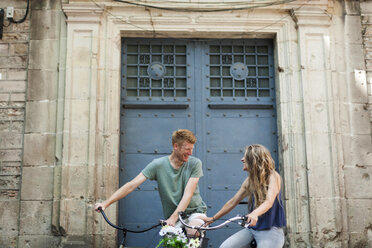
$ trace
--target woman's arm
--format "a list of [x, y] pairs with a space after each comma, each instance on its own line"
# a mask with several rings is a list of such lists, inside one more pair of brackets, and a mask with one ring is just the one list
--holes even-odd
[[269, 183], [268, 190], [266, 200], [253, 211], [249, 214], [248, 215], [248, 222], [251, 222], [251, 226], [255, 226], [258, 220], [258, 217], [264, 214], [265, 213], [272, 207], [275, 200], [280, 191], [281, 179], [279, 174], [275, 171], [270, 175], [269, 179]]
[[237, 192], [230, 200], [226, 202], [222, 208], [211, 218], [210, 218], [206, 221], [211, 222], [212, 222], [222, 217], [228, 213], [234, 208], [237, 206], [237, 205], [243, 198], [247, 196], [247, 189], [248, 177], [242, 184], [240, 188]]

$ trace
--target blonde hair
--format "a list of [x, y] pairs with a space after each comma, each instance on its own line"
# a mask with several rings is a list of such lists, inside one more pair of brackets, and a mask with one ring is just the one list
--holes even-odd
[[244, 157], [248, 167], [247, 171], [249, 172], [247, 189], [248, 195], [248, 205], [252, 207], [253, 195], [255, 200], [254, 208], [260, 205], [265, 201], [268, 189], [270, 175], [275, 171], [275, 163], [268, 149], [262, 145], [257, 144], [253, 144], [246, 147], [246, 149]]
[[190, 130], [184, 129], [180, 129], [178, 130], [173, 132], [172, 137], [172, 145], [177, 144], [175, 143], [180, 144], [185, 141], [186, 141], [192, 144], [195, 144], [197, 140], [194, 134]]

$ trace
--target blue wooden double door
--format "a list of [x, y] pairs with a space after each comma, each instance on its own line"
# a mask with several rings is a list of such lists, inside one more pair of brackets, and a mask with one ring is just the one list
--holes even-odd
[[[208, 207], [207, 213], [210, 217], [217, 212], [230, 197], [236, 192], [247, 175], [242, 169], [241, 159], [246, 145], [257, 143], [266, 145], [277, 162], [277, 137], [273, 49], [272, 40], [214, 40], [162, 39], [142, 39], [122, 38], [121, 128], [120, 149], [120, 186], [132, 179], [151, 161], [155, 158], [168, 155], [172, 152], [171, 133], [178, 129], [188, 129], [194, 132], [197, 137], [193, 155], [202, 160], [204, 176], [199, 181], [201, 194]], [[131, 194], [119, 202], [119, 223], [129, 228], [137, 230], [150, 226], [163, 218], [161, 203], [158, 195], [156, 182], [148, 180]], [[155, 247], [159, 240], [158, 229], [142, 234], [128, 234], [127, 241], [128, 246], [141, 247]], [[218, 247], [220, 243], [230, 235], [240, 229], [239, 225], [232, 224], [225, 228], [207, 233], [210, 247]], [[242, 202], [225, 218], [247, 213], [247, 205]]]

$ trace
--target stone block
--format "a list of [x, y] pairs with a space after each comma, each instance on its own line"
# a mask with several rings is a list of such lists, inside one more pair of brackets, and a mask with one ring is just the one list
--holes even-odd
[[7, 79], [10, 80], [26, 80], [27, 78], [27, 71], [23, 69], [14, 69], [10, 68], [9, 70], [8, 68], [8, 74], [7, 72], [8, 76]]
[[310, 104], [310, 113], [311, 117], [310, 120], [311, 132], [314, 133], [328, 133], [334, 131], [330, 129], [333, 126], [329, 124], [331, 116], [329, 102], [312, 101]]
[[330, 198], [335, 197], [335, 189], [338, 189], [338, 184], [337, 175], [333, 175], [331, 165], [317, 166], [315, 162], [308, 171], [308, 188], [310, 197], [321, 198]]
[[0, 81], [3, 80], [7, 80], [8, 77], [7, 74], [8, 69], [4, 68], [0, 68]]
[[4, 132], [9, 132], [10, 130], [10, 123], [11, 123], [10, 121], [2, 120], [0, 122], [0, 134]]
[[[26, 117], [25, 132], [28, 133], [33, 132], [37, 132], [44, 133], [42, 132], [51, 133], [55, 132], [56, 122], [56, 102], [46, 101], [41, 101], [39, 102], [27, 102], [26, 107]], [[47, 120], [45, 121], [39, 121], [41, 120]]]
[[22, 121], [12, 121], [10, 125], [10, 129], [12, 132], [16, 132], [21, 133], [24, 131], [24, 122]]
[[347, 55], [346, 53], [347, 64], [351, 70], [365, 70], [364, 50], [362, 44], [348, 44], [346, 47]]
[[90, 116], [90, 101], [88, 100], [73, 100], [71, 101], [70, 102], [70, 110], [69, 108], [70, 114], [69, 119], [66, 118], [70, 123], [71, 130], [76, 131], [85, 132], [89, 130], [90, 122], [89, 124]]
[[26, 82], [24, 81], [0, 81], [0, 92], [25, 92], [26, 86]]
[[[30, 42], [30, 46], [29, 69], [37, 69], [56, 70], [58, 62], [59, 62], [59, 41], [57, 40], [31, 40]], [[41, 46], [44, 49], [40, 49]], [[56, 51], [52, 53], [50, 51]]]
[[372, 247], [372, 243], [371, 242], [368, 238], [367, 232], [359, 232], [355, 233], [351, 233], [349, 234], [349, 238], [348, 247], [357, 248], [368, 248]]
[[19, 246], [17, 247], [38, 247], [43, 248], [41, 247], [55, 248], [59, 248], [60, 238], [60, 237], [53, 236], [49, 235], [22, 235], [20, 236], [19, 237]]
[[61, 16], [60, 16], [62, 12], [58, 10], [57, 11], [51, 10], [47, 10], [44, 9], [40, 10], [35, 10], [32, 12], [31, 21], [33, 25], [37, 25], [38, 28], [35, 28], [31, 29], [31, 37], [29, 37], [33, 40], [54, 39], [58, 39], [60, 34], [60, 29], [55, 27], [60, 27], [61, 23]]
[[17, 104], [13, 102], [10, 104], [12, 104], [14, 108], [7, 108], [1, 109], [0, 107], [0, 120], [16, 121], [20, 121], [24, 120], [24, 109], [22, 108], [17, 108], [15, 105]]
[[360, 1], [350, 0], [349, 1], [345, 1], [345, 9], [346, 15], [360, 15], [361, 11], [360, 5]]
[[22, 177], [21, 200], [53, 200], [53, 192], [54, 172], [54, 168], [50, 167], [23, 167]]
[[53, 165], [55, 162], [55, 155], [54, 151], [55, 145], [55, 135], [51, 134], [24, 134], [24, 165]]
[[4, 189], [0, 190], [0, 200], [6, 201], [13, 200], [17, 200], [21, 199], [19, 197], [19, 190], [17, 189]]
[[86, 223], [86, 199], [61, 199], [60, 224], [61, 228], [65, 231], [68, 236], [77, 235], [77, 236], [81, 235], [85, 235]]
[[330, 168], [333, 154], [332, 153], [332, 149], [330, 141], [330, 134], [324, 133], [315, 133], [308, 135], [311, 136], [306, 138], [311, 138], [311, 149], [310, 158], [307, 160], [312, 162], [307, 166], [311, 169], [314, 166], [318, 166], [326, 168]]
[[3, 162], [9, 162], [22, 161], [22, 151], [21, 149], [9, 150], [1, 150], [0, 148], [0, 161]]
[[10, 98], [10, 94], [8, 93], [2, 93], [4, 94], [0, 94], [0, 101], [3, 102], [9, 102]]
[[11, 189], [9, 190], [18, 190], [20, 187], [20, 175], [12, 175], [8, 176], [1, 176], [0, 179], [0, 189], [2, 190], [6, 189], [5, 190]]
[[5, 56], [9, 55], [9, 44], [0, 43], [0, 56]]
[[62, 166], [62, 197], [69, 198], [81, 199], [85, 199], [87, 196], [86, 197], [87, 186], [88, 188], [87, 181], [87, 177], [89, 174], [87, 170], [87, 166], [69, 166], [66, 165]]
[[49, 9], [57, 10], [61, 10], [61, 1], [52, 0], [39, 0], [34, 3], [33, 2], [32, 9], [35, 10], [51, 10]]
[[22, 42], [28, 42], [29, 40], [29, 35], [28, 33], [20, 32], [5, 32], [4, 34], [3, 32], [3, 37], [2, 41], [5, 43]]
[[312, 232], [317, 235], [316, 240], [324, 244], [334, 241], [337, 241], [338, 236], [342, 229], [342, 216], [341, 207], [339, 203], [339, 199], [336, 197], [334, 198], [314, 198], [310, 199], [310, 208], [311, 226]]
[[19, 176], [21, 173], [21, 163], [19, 162], [0, 162], [0, 175], [14, 176], [17, 175]]
[[17, 245], [18, 235], [16, 234], [12, 235], [8, 235], [4, 234], [5, 235], [0, 235], [0, 247], [5, 248], [12, 248], [17, 247]]
[[350, 166], [357, 166], [372, 165], [372, 153], [370, 149], [372, 146], [371, 139], [371, 135], [354, 135], [350, 136], [344, 135], [342, 137], [342, 145], [345, 152], [343, 153], [344, 157], [344, 164]]
[[28, 55], [28, 43], [14, 43], [9, 45], [9, 53], [11, 56], [24, 55]]
[[354, 134], [366, 134], [366, 135], [371, 133], [370, 124], [370, 115], [368, 107], [364, 104], [352, 104], [350, 107], [351, 124], [352, 126], [351, 132]]
[[353, 232], [360, 233], [365, 232], [367, 228], [371, 226], [372, 220], [372, 199], [349, 199], [347, 200], [348, 222], [349, 232]]
[[356, 43], [361, 44], [362, 42], [362, 37], [361, 33], [362, 33], [361, 19], [360, 15], [346, 15], [345, 18], [345, 42], [348, 43]]
[[12, 93], [10, 96], [10, 101], [13, 102], [24, 102], [25, 100], [25, 94], [23, 93]]
[[13, 236], [18, 234], [18, 222], [19, 218], [18, 214], [19, 212], [19, 202], [17, 201], [0, 201], [0, 231], [1, 235], [0, 236]]
[[91, 85], [92, 78], [91, 80], [91, 73], [92, 73], [90, 68], [75, 68], [72, 73], [72, 81], [73, 79], [72, 86], [72, 91], [71, 98], [76, 99], [89, 99], [90, 95]]
[[10, 57], [0, 57], [0, 67], [5, 68], [26, 68], [27, 66], [27, 56], [12, 56]]
[[350, 99], [349, 97], [349, 102], [355, 103], [364, 104], [368, 101], [367, 84], [366, 79], [366, 75], [364, 70], [354, 70], [349, 76], [349, 81], [348, 81], [350, 85], [349, 89]]
[[92, 247], [93, 242], [94, 238], [92, 235], [70, 235], [65, 238], [62, 238], [61, 245], [61, 247], [66, 248], [87, 248]]
[[23, 135], [19, 133], [7, 132], [0, 132], [0, 149], [17, 149], [17, 148], [21, 149], [22, 147], [22, 137]]
[[372, 199], [372, 193], [371, 191], [372, 187], [372, 166], [359, 166], [355, 167], [345, 167], [344, 170], [345, 183], [346, 197], [349, 199], [353, 199], [357, 198], [362, 199]]
[[51, 235], [51, 225], [52, 201], [21, 201], [20, 222], [20, 235]]
[[88, 150], [89, 146], [88, 144], [89, 140], [88, 133], [66, 133], [64, 136], [64, 140], [65, 144], [69, 144], [68, 147], [64, 146], [63, 151], [63, 157], [65, 158], [65, 162], [64, 163], [68, 165], [83, 165], [81, 164], [87, 165], [88, 161]]
[[369, 1], [360, 1], [360, 9], [362, 14], [372, 13], [372, 3]]
[[323, 101], [323, 102], [328, 100], [327, 89], [327, 80], [326, 73], [325, 71], [315, 70], [309, 70], [306, 74], [306, 82], [304, 82], [306, 85], [304, 91], [305, 97], [310, 100], [315, 101]]
[[52, 100], [56, 100], [57, 96], [58, 74], [57, 70], [41, 70], [29, 69], [28, 74], [29, 79], [27, 92], [27, 96], [28, 100], [46, 100], [44, 99]]
[[339, 105], [340, 109], [339, 116], [339, 120], [340, 120], [338, 125], [339, 125], [341, 131], [339, 132], [342, 133], [350, 133], [351, 131], [351, 122], [350, 117], [351, 113], [351, 104], [349, 103], [340, 103]]

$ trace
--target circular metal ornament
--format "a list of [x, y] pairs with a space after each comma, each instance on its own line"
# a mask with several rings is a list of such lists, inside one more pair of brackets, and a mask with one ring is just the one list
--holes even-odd
[[236, 62], [238, 63], [234, 63], [230, 68], [230, 75], [236, 80], [241, 80], [245, 79], [248, 75], [248, 67], [244, 64], [240, 62]]
[[148, 65], [147, 72], [150, 77], [151, 78], [156, 80], [160, 79], [164, 76], [166, 72], [166, 68], [162, 63], [158, 62], [154, 62]]

